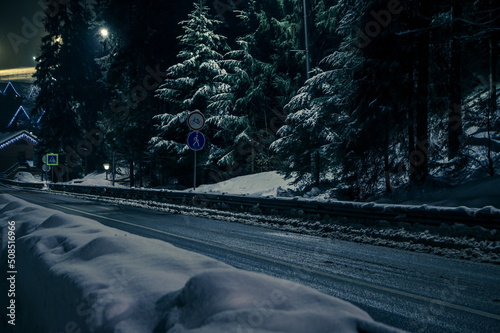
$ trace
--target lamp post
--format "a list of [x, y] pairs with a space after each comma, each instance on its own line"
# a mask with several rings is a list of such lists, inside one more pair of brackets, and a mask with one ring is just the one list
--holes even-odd
[[108, 180], [108, 171], [110, 167], [110, 164], [109, 163], [105, 163], [104, 165], [103, 163], [103, 166], [106, 172], [106, 180]]
[[116, 170], [115, 157], [115, 153], [113, 150], [112, 157], [112, 186], [115, 186], [115, 176]]
[[310, 77], [310, 51], [309, 46], [308, 31], [308, 27], [307, 16], [308, 18], [306, 0], [303, 0], [303, 5], [304, 25], [304, 32], [305, 42], [306, 62], [306, 78], [309, 79]]
[[294, 49], [290, 51], [295, 52], [305, 52], [306, 60], [305, 58], [306, 66], [306, 80], [310, 79], [311, 66], [310, 64], [311, 60], [308, 31], [308, 22], [307, 17], [308, 19], [307, 5], [306, 0], [303, 0], [303, 20], [304, 38], [304, 42], [305, 46], [304, 50]]
[[101, 28], [99, 31], [99, 33], [103, 39], [103, 41], [102, 42], [104, 51], [106, 51], [106, 45], [107, 39], [109, 35], [109, 33], [108, 29], [104, 28]]

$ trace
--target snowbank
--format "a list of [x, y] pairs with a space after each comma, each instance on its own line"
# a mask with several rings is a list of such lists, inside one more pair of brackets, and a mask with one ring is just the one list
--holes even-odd
[[[62, 183], [61, 184], [81, 185], [92, 186], [112, 186], [112, 173], [108, 173], [107, 181], [106, 179], [106, 173], [93, 172], [93, 173], [87, 175], [83, 178], [79, 179], [74, 179], [68, 182]], [[125, 187], [118, 182], [118, 180], [115, 180], [115, 187]]]
[[[462, 206], [480, 208], [488, 206], [500, 208], [500, 176], [495, 176], [474, 180], [458, 186], [437, 188], [427, 187], [422, 192], [410, 193], [403, 189], [396, 190], [392, 195], [377, 196], [373, 199], [378, 203], [385, 204], [428, 205], [446, 207]], [[237, 177], [214, 184], [197, 186], [196, 192], [203, 193], [279, 197], [284, 192], [288, 198], [291, 194], [299, 195], [299, 186], [289, 184], [294, 180], [285, 180], [284, 176], [275, 171], [270, 171], [256, 174]], [[311, 199], [325, 201], [333, 201], [330, 191], [323, 192], [314, 187], [310, 192], [301, 194], [301, 199]], [[191, 188], [185, 191], [193, 191]]]
[[[283, 176], [274, 171], [270, 171], [249, 175], [236, 177], [231, 179], [214, 184], [202, 185], [196, 188], [196, 192], [201, 193], [231, 194], [238, 195], [263, 196], [278, 196], [278, 191], [292, 189], [296, 188], [290, 184], [293, 180], [285, 180]], [[185, 191], [193, 191], [189, 189]]]
[[[15, 329], [4, 321], [2, 331], [27, 332], [185, 332], [401, 332], [373, 321], [367, 313], [346, 302], [291, 282], [236, 269], [213, 259], [177, 248], [165, 242], [132, 235], [117, 229], [106, 227], [95, 221], [65, 214], [30, 204], [8, 195], [0, 195], [0, 224], [2, 229], [1, 256], [2, 264], [7, 260], [7, 221], [14, 221], [16, 229], [16, 294]], [[7, 300], [2, 296], [1, 308], [5, 309]], [[6, 290], [1, 290], [3, 296], [7, 294]], [[1, 274], [8, 272], [3, 268]]]

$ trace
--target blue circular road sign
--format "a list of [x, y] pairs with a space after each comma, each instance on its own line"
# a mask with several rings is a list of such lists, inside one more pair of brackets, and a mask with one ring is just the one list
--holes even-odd
[[187, 141], [189, 148], [195, 151], [201, 150], [204, 147], [205, 143], [205, 137], [201, 132], [197, 131], [194, 131], [189, 133]]

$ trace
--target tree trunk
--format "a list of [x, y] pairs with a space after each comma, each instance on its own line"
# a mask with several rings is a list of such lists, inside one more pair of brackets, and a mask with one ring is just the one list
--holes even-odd
[[423, 184], [428, 174], [428, 122], [428, 107], [429, 85], [429, 66], [430, 44], [430, 36], [429, 25], [431, 13], [429, 0], [421, 0], [420, 5], [420, 10], [421, 32], [418, 38], [417, 61], [417, 97], [416, 120], [416, 149], [414, 165], [415, 169], [415, 180], [417, 184]]
[[[496, 47], [495, 32], [491, 30], [489, 37], [489, 88], [490, 90], [488, 107], [487, 114], [488, 148], [487, 149], [488, 167], [488, 171], [491, 177], [495, 175], [494, 163], [493, 163], [491, 142], [492, 144], [491, 135], [491, 119], [497, 111], [496, 77], [497, 63]], [[489, 17], [491, 23], [495, 21], [494, 13], [493, 12], [494, 4], [493, 0], [490, 0], [490, 10]]]
[[142, 164], [144, 164], [142, 158], [141, 159], [141, 160], [139, 164], [139, 183], [140, 188], [141, 188], [145, 187], [143, 185], [143, 169], [144, 165]]
[[[415, 172], [415, 168], [414, 163], [413, 156], [416, 151], [415, 136], [415, 112], [416, 104], [413, 98], [412, 103], [408, 109], [408, 151], [409, 165], [409, 179], [411, 183], [416, 183]], [[414, 74], [412, 69], [412, 73], [410, 75], [410, 86], [413, 90], [415, 86], [414, 78], [413, 80]]]
[[460, 19], [462, 15], [463, 0], [452, 0], [451, 3], [452, 16], [451, 31], [451, 52], [450, 56], [449, 95], [450, 104], [449, 108], [448, 129], [448, 156], [450, 160], [457, 156], [460, 151], [460, 138], [462, 134], [462, 116], [461, 112], [462, 106], [461, 75], [461, 50], [460, 35], [462, 29]]
[[320, 182], [320, 172], [321, 168], [320, 163], [320, 154], [319, 149], [315, 149], [312, 154], [313, 168], [314, 185], [317, 187], [319, 186]]
[[384, 164], [384, 168], [385, 182], [386, 192], [390, 193], [392, 191], [390, 179], [390, 174], [389, 153], [389, 130], [387, 127], [385, 137], [385, 145]]
[[132, 159], [130, 159], [129, 162], [130, 183], [130, 187], [134, 187], [135, 185], [134, 165], [134, 160]]

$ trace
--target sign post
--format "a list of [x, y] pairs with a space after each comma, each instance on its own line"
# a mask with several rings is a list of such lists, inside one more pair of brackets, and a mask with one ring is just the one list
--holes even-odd
[[42, 156], [42, 160], [43, 164], [42, 169], [45, 173], [45, 177], [46, 183], [47, 186], [48, 178], [48, 172], [52, 170], [52, 181], [54, 178], [54, 168], [50, 167], [52, 166], [58, 166], [59, 164], [59, 154], [50, 153]]
[[196, 152], [200, 150], [204, 147], [205, 143], [205, 137], [201, 132], [197, 131], [191, 131], [193, 132], [189, 133], [187, 143], [190, 149], [194, 150], [194, 179], [193, 183], [194, 191], [196, 188], [196, 174], [197, 156]]
[[46, 164], [43, 164], [42, 169], [45, 173], [45, 183], [46, 187], [48, 183], [48, 173], [51, 169], [51, 167]]
[[194, 150], [194, 166], [193, 185], [193, 189], [196, 190], [196, 175], [197, 155], [197, 151], [202, 149], [205, 144], [205, 137], [200, 131], [204, 127], [205, 121], [205, 117], [200, 111], [196, 110], [189, 114], [187, 119], [187, 123], [192, 132], [190, 132], [187, 139], [187, 143], [190, 149]]
[[[59, 164], [59, 155], [57, 154], [51, 153], [46, 155], [46, 165], [50, 167], [51, 166], [58, 166]], [[54, 180], [54, 168], [50, 168], [52, 169], [52, 183]]]

